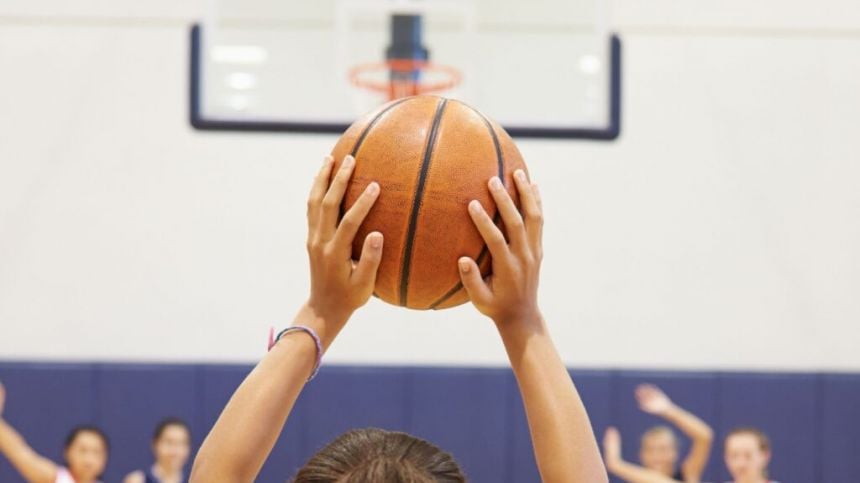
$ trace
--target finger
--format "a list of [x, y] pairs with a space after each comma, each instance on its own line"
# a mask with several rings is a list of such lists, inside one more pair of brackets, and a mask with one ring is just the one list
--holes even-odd
[[319, 209], [325, 194], [328, 187], [331, 170], [333, 165], [331, 156], [326, 156], [320, 169], [314, 179], [309, 196], [307, 204], [307, 214], [309, 225], [312, 229], [316, 227], [318, 223], [319, 213]]
[[492, 296], [491, 290], [483, 279], [479, 268], [474, 260], [468, 257], [461, 257], [458, 261], [459, 271], [461, 280], [466, 291], [473, 303], [479, 306], [486, 306], [491, 302]]
[[491, 193], [498, 208], [511, 244], [515, 248], [521, 248], [526, 240], [523, 220], [513, 201], [501, 181], [498, 177], [492, 177], [488, 184]]
[[320, 231], [323, 239], [329, 239], [335, 232], [340, 211], [341, 204], [354, 168], [355, 162], [354, 158], [349, 154], [344, 159], [329, 187], [327, 192], [324, 197], [321, 205], [320, 226]]
[[378, 198], [379, 192], [379, 186], [376, 182], [372, 182], [367, 186], [362, 194], [359, 198], [347, 212], [342, 219], [335, 234], [334, 242], [337, 247], [350, 247], [362, 223]]
[[514, 173], [514, 180], [518, 192], [525, 224], [526, 235], [531, 249], [534, 253], [540, 252], [541, 236], [543, 221], [542, 210], [537, 200], [534, 187], [536, 185], [529, 182], [524, 171], [520, 169]]
[[490, 218], [478, 200], [472, 200], [469, 205], [469, 213], [473, 222], [487, 245], [491, 255], [498, 260], [501, 260], [509, 254], [509, 249], [502, 233], [498, 227]]
[[356, 284], [360, 286], [369, 286], [372, 288], [375, 282], [377, 271], [381, 260], [383, 245], [383, 235], [379, 232], [372, 232], [365, 238], [360, 258], [351, 276], [351, 280]]

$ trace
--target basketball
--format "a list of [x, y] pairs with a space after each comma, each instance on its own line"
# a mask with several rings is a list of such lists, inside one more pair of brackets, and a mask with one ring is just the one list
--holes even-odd
[[490, 177], [498, 175], [513, 198], [517, 200], [512, 177], [515, 170], [525, 167], [521, 154], [508, 134], [496, 123], [465, 103], [434, 96], [416, 96], [393, 101], [362, 117], [346, 130], [331, 152], [336, 162], [334, 173], [344, 157], [351, 154], [356, 160], [354, 172], [343, 203], [343, 212], [349, 209], [370, 182], [376, 181], [381, 189], [379, 197], [358, 233], [353, 244], [353, 259], [359, 259], [364, 239], [370, 232], [379, 231], [385, 236], [383, 255], [376, 279], [375, 295], [386, 302], [414, 309], [443, 309], [465, 303], [468, 297], [460, 282], [456, 260], [463, 255], [474, 258], [485, 276], [490, 272], [491, 260], [484, 242], [468, 214], [467, 206], [472, 199], [479, 200], [492, 218], [498, 222], [496, 208], [487, 186]]

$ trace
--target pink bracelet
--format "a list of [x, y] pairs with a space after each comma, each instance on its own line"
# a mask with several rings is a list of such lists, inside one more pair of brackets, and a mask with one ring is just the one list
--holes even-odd
[[322, 348], [322, 344], [320, 338], [312, 328], [304, 326], [298, 325], [284, 329], [275, 336], [274, 332], [274, 328], [270, 328], [269, 335], [268, 348], [269, 352], [279, 340], [285, 335], [291, 332], [300, 331], [306, 333], [314, 340], [316, 351], [315, 365], [311, 374], [307, 381], [312, 380], [317, 374], [321, 366]]

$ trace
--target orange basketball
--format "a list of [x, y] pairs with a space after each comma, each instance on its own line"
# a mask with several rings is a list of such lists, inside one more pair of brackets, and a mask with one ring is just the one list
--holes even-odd
[[497, 124], [463, 102], [432, 96], [416, 96], [392, 101], [356, 121], [341, 137], [332, 152], [337, 169], [345, 156], [352, 154], [356, 161], [353, 176], [343, 202], [344, 212], [350, 208], [370, 182], [375, 181], [381, 186], [380, 195], [358, 233], [353, 245], [353, 257], [358, 260], [366, 235], [375, 230], [384, 235], [383, 255], [376, 280], [375, 295], [387, 302], [415, 309], [441, 309], [463, 304], [468, 298], [460, 281], [457, 261], [462, 255], [474, 258], [486, 276], [490, 270], [490, 257], [484, 242], [469, 216], [468, 203], [474, 199], [479, 200], [493, 219], [498, 222], [497, 210], [486, 183], [493, 176], [499, 176], [512, 196], [516, 193], [512, 177], [514, 171], [525, 167], [522, 157], [509, 135]]

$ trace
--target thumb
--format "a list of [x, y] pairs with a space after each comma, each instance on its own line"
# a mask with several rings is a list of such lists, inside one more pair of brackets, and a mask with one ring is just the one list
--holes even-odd
[[379, 265], [381, 261], [383, 245], [383, 235], [379, 232], [371, 232], [365, 239], [359, 261], [358, 261], [352, 274], [352, 280], [359, 285], [368, 285], [372, 287], [375, 283], [376, 276]]
[[485, 306], [490, 303], [492, 296], [492, 292], [482, 278], [480, 270], [475, 261], [468, 257], [462, 257], [458, 260], [459, 272], [462, 283], [472, 302], [477, 306]]

